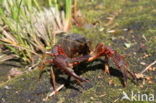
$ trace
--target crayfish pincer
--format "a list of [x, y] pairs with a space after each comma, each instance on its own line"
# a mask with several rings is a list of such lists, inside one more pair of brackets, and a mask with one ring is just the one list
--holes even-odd
[[47, 52], [46, 54], [52, 57], [52, 58], [45, 61], [44, 64], [48, 64], [47, 63], [55, 65], [55, 66], [70, 77], [72, 77], [79, 83], [83, 82], [87, 82], [88, 80], [82, 77], [81, 77], [74, 72], [73, 67], [74, 67], [83, 62], [90, 62], [102, 56], [106, 57], [105, 58], [104, 68], [104, 72], [109, 73], [109, 60], [112, 60], [116, 66], [117, 69], [122, 72], [123, 77], [123, 81], [124, 81], [123, 85], [126, 86], [127, 82], [128, 77], [129, 78], [132, 80], [136, 80], [136, 78], [135, 74], [128, 69], [128, 65], [124, 59], [124, 57], [117, 53], [118, 52], [114, 50], [110, 47], [106, 46], [102, 43], [98, 43], [96, 47], [95, 48], [91, 50], [91, 41], [83, 36], [79, 34], [70, 34], [61, 38], [55, 46], [54, 45], [50, 52]]

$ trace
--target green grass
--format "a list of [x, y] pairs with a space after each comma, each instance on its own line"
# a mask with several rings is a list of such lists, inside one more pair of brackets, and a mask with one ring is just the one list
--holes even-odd
[[[99, 24], [95, 27], [97, 27], [97, 30], [93, 29], [97, 34], [95, 36], [91, 35], [90, 34], [90, 38], [94, 38], [97, 35], [103, 34], [107, 39], [112, 38], [110, 37], [115, 37], [116, 34], [121, 35], [124, 33], [123, 29], [128, 29], [132, 30], [134, 34], [139, 35], [144, 35], [147, 39], [147, 40], [146, 44], [149, 45], [150, 43], [150, 48], [154, 48], [153, 53], [155, 49], [155, 39], [156, 33], [155, 35], [156, 23], [155, 15], [156, 11], [156, 4], [155, 0], [150, 0], [150, 2], [146, 0], [130, 1], [132, 0], [115, 0], [111, 1], [107, 0], [98, 0], [94, 1], [90, 2], [89, 1], [84, 4], [82, 3], [80, 3], [80, 8], [83, 9], [83, 13], [87, 19], [88, 22], [91, 23], [97, 22]], [[100, 28], [104, 28], [103, 29], [102, 33], [101, 32], [97, 32]], [[113, 19], [111, 23], [109, 23], [109, 21], [108, 17]], [[115, 30], [115, 32], [111, 33], [107, 32], [111, 30]], [[92, 30], [88, 30], [89, 32], [93, 32]], [[87, 33], [84, 35], [88, 35]]]
[[41, 6], [38, 0], [1, 0], [0, 4], [3, 8], [0, 8], [0, 21], [2, 21], [3, 26], [0, 26], [0, 31], [1, 35], [0, 40], [1, 44], [6, 46], [11, 52], [16, 54], [17, 56], [23, 60], [28, 63], [35, 62], [34, 58], [39, 58], [49, 49], [55, 44], [55, 35], [58, 33], [62, 32], [66, 32], [68, 28], [70, 20], [71, 20], [71, 13], [72, 7], [71, 9], [72, 2], [73, 1], [69, 0], [64, 1], [64, 5], [67, 7], [65, 9], [61, 11], [59, 10], [59, 6], [61, 6], [57, 0], [49, 0], [44, 2], [48, 4], [48, 8], [43, 7], [45, 6]]

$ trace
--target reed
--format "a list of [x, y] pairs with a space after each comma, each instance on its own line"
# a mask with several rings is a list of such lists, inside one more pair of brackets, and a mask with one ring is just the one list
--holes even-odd
[[21, 58], [24, 62], [29, 63], [35, 62], [35, 58], [39, 58], [50, 48], [55, 44], [55, 35], [62, 32], [67, 32], [70, 23], [71, 17], [71, 12], [72, 0], [66, 0], [64, 1], [65, 5], [65, 9], [63, 10], [59, 10], [59, 4], [57, 0], [48, 0], [49, 9], [39, 5], [41, 4], [36, 0], [1, 0], [0, 4], [3, 8], [0, 8], [0, 21], [2, 22], [0, 26], [0, 35], [1, 33], [0, 39], [0, 43], [10, 50], [11, 53], [16, 55], [16, 57]]

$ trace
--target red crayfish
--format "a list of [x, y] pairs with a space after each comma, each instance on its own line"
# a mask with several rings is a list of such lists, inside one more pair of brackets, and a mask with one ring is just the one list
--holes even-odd
[[111, 48], [107, 46], [106, 46], [102, 43], [97, 44], [96, 48], [92, 50], [91, 51], [90, 44], [91, 42], [83, 36], [79, 34], [70, 34], [61, 38], [58, 42], [52, 49], [51, 51], [46, 53], [48, 55], [52, 57], [51, 59], [45, 61], [44, 64], [53, 64], [59, 69], [70, 77], [73, 77], [79, 83], [83, 82], [87, 82], [88, 80], [82, 77], [81, 77], [74, 72], [73, 67], [74, 67], [83, 62], [90, 62], [102, 56], [104, 56], [105, 57], [104, 68], [103, 68], [106, 73], [109, 73], [109, 59], [111, 59], [114, 63], [119, 71], [121, 71], [121, 72], [123, 76], [124, 85], [125, 87], [127, 83], [127, 79], [130, 78], [133, 80], [136, 80], [136, 78], [135, 74], [128, 69], [128, 66], [124, 59], [125, 58], [116, 52], [118, 51], [116, 51]]

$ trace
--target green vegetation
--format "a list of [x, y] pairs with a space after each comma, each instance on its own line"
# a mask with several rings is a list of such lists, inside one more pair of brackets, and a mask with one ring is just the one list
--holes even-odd
[[55, 41], [55, 36], [57, 33], [66, 32], [68, 28], [71, 17], [71, 9], [72, 1], [70, 0], [65, 0], [63, 4], [67, 7], [62, 11], [59, 10], [59, 4], [57, 0], [48, 0], [49, 9], [41, 6], [40, 5], [37, 0], [2, 0], [0, 4], [3, 8], [0, 8], [0, 19], [1, 23], [0, 30], [1, 35], [0, 38], [1, 43], [7, 47], [11, 52], [16, 54], [17, 56], [18, 57], [29, 63], [34, 62], [35, 62], [34, 58], [40, 58], [42, 54], [43, 53], [53, 45], [54, 45]]

